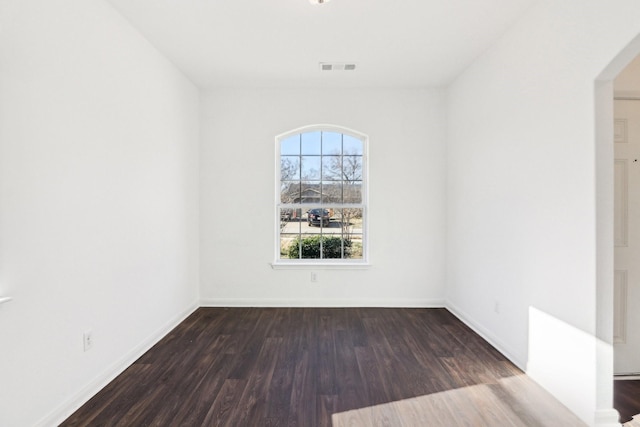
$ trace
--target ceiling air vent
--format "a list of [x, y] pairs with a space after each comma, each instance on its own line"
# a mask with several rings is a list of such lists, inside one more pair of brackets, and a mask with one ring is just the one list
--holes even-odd
[[319, 63], [321, 71], [351, 71], [355, 70], [357, 64], [353, 63], [332, 63], [320, 62], [322, 63]]

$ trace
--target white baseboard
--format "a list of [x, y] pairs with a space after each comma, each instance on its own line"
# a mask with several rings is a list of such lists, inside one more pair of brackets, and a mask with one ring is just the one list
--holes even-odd
[[449, 301], [447, 301], [445, 307], [453, 314], [457, 317], [470, 328], [488, 342], [519, 368], [524, 371], [526, 371], [526, 361], [520, 360], [510, 348], [499, 339], [489, 330], [484, 327], [470, 316]]
[[185, 310], [164, 324], [163, 326], [121, 358], [106, 369], [76, 393], [68, 398], [63, 404], [39, 421], [36, 425], [38, 427], [47, 427], [57, 425], [61, 423], [83, 405], [91, 398], [126, 369], [141, 356], [158, 342], [199, 307], [197, 302], [194, 302]]
[[621, 425], [619, 421], [619, 415], [618, 411], [612, 408], [607, 410], [599, 410], [595, 412], [594, 422], [596, 427], [620, 427]]
[[237, 298], [205, 298], [200, 301], [201, 307], [311, 307], [326, 308], [355, 307], [378, 307], [401, 308], [441, 308], [445, 306], [443, 299], [425, 299], [421, 300], [411, 299], [286, 299], [276, 298], [272, 299], [266, 298], [249, 299]]

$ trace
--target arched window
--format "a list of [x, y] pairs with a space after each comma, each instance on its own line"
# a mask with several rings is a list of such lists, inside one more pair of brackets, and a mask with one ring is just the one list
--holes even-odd
[[350, 130], [333, 126], [314, 126], [293, 131], [276, 137], [277, 166], [276, 181], [277, 195], [276, 232], [276, 264], [363, 264], [367, 262], [367, 136]]

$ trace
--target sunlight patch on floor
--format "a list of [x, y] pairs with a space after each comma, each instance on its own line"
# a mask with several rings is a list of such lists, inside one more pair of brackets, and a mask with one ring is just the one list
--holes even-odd
[[503, 379], [495, 383], [478, 385], [436, 393], [334, 414], [332, 418], [332, 427], [387, 426], [428, 426], [433, 427], [472, 426], [514, 426], [518, 427], [547, 426], [586, 426], [581, 420], [526, 375], [520, 375]]
[[640, 427], [640, 414], [635, 415], [632, 420], [627, 422], [623, 424], [623, 427]]

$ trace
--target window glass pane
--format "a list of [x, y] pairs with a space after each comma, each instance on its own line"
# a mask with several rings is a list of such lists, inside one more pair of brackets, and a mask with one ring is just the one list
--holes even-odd
[[306, 259], [317, 259], [321, 258], [321, 246], [322, 236], [319, 234], [304, 235], [300, 240], [301, 258]]
[[303, 203], [307, 204], [312, 203], [321, 203], [321, 186], [319, 181], [309, 181], [301, 183], [301, 192], [299, 196], [299, 200], [295, 203]]
[[342, 233], [341, 223], [337, 219], [337, 215], [340, 211], [340, 209], [335, 207], [325, 207], [325, 213], [328, 217], [328, 221], [324, 222], [322, 225], [322, 235], [336, 235], [341, 237]]
[[363, 178], [362, 156], [343, 156], [343, 174], [342, 176], [344, 180], [350, 182], [364, 179]]
[[299, 259], [299, 242], [300, 244], [299, 234], [280, 234], [280, 259]]
[[327, 259], [336, 259], [347, 258], [349, 254], [350, 250], [350, 243], [344, 239], [339, 235], [324, 235], [322, 241], [322, 258]]
[[300, 233], [301, 233], [303, 237], [310, 234], [318, 234], [319, 231], [317, 226], [313, 225], [308, 222], [308, 215], [305, 211], [305, 213], [303, 213], [303, 220], [302, 218]]
[[281, 156], [280, 166], [281, 174], [281, 180], [285, 181], [290, 180], [300, 180], [300, 156]]
[[300, 134], [296, 134], [286, 138], [286, 139], [281, 140], [280, 145], [280, 155], [300, 155]]
[[340, 180], [342, 172], [342, 156], [322, 156], [322, 180]]
[[350, 183], [345, 183], [343, 187], [343, 203], [362, 203], [362, 181], [357, 181]]
[[342, 134], [333, 132], [322, 132], [322, 154], [329, 155], [338, 155], [342, 154]]
[[298, 213], [299, 209], [282, 208], [279, 210], [280, 220], [280, 232], [284, 234], [296, 234], [300, 232], [300, 218]]
[[300, 192], [301, 186], [300, 181], [282, 181], [281, 184], [281, 193], [280, 197], [281, 203], [300, 203]]
[[306, 155], [321, 155], [321, 134], [320, 130], [315, 132], [309, 132], [301, 134], [301, 143], [302, 141], [301, 150], [302, 150], [301, 154]]
[[335, 217], [337, 222], [338, 220], [341, 226], [344, 237], [350, 240], [350, 236], [355, 235], [362, 234], [363, 230], [363, 225], [362, 208], [343, 208], [339, 213], [339, 218]]
[[301, 178], [304, 180], [320, 180], [321, 176], [321, 156], [302, 156], [301, 169]]
[[343, 140], [343, 149], [345, 155], [363, 155], [363, 144], [362, 140], [356, 138], [348, 135], [344, 135]]
[[349, 251], [348, 256], [345, 256], [345, 258], [354, 259], [363, 259], [363, 234], [351, 234], [349, 237]]
[[331, 203], [343, 203], [343, 192], [342, 187], [343, 187], [341, 182], [333, 182], [329, 181], [327, 182], [323, 182], [322, 189], [322, 203], [326, 204]]
[[[306, 233], [316, 233], [319, 231], [315, 229], [317, 228], [330, 227], [331, 221], [331, 217], [333, 212], [326, 208], [313, 208], [307, 211], [307, 228]], [[304, 232], [304, 227], [302, 227]]]

